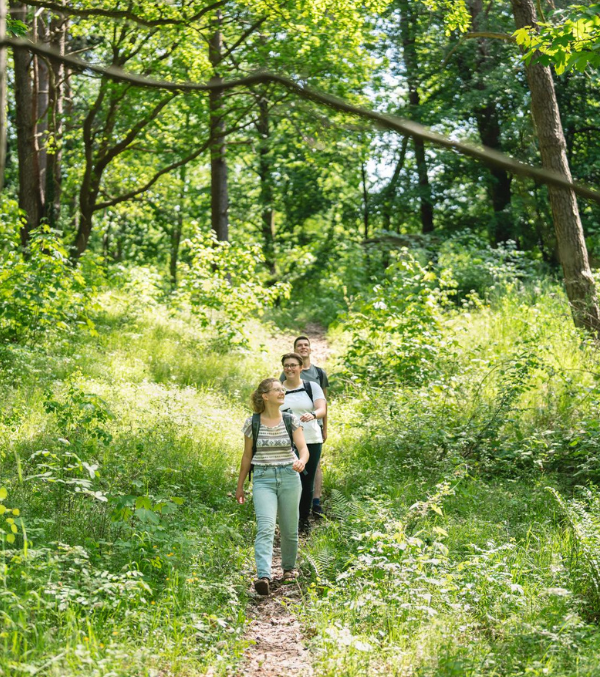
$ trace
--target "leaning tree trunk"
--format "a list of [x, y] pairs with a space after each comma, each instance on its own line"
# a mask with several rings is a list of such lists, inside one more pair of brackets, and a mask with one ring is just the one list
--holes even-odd
[[[575, 324], [600, 334], [600, 312], [594, 282], [589, 265], [587, 249], [575, 194], [572, 190], [549, 185], [548, 189], [557, 241], [559, 258], [563, 269], [566, 290]], [[531, 95], [531, 107], [538, 140], [543, 167], [564, 175], [570, 181], [571, 175], [566, 152], [566, 145], [550, 67], [542, 65], [534, 59], [525, 68]], [[512, 0], [513, 12], [517, 29], [536, 25], [536, 15], [533, 0]]]
[[[411, 112], [411, 117], [414, 121], [419, 119], [420, 96], [418, 89], [418, 79], [419, 67], [416, 48], [416, 26], [417, 18], [409, 1], [404, 0], [401, 4], [400, 26], [403, 48], [403, 54], [409, 98], [409, 104]], [[422, 233], [431, 233], [434, 229], [434, 219], [432, 193], [427, 171], [427, 162], [425, 152], [424, 140], [413, 137], [415, 156], [419, 187], [420, 209], [422, 229]]]
[[[210, 150], [211, 160], [211, 224], [219, 241], [228, 241], [228, 176], [226, 159], [225, 155], [226, 151], [224, 109], [224, 103], [223, 92], [219, 90], [211, 90], [209, 94], [209, 105], [211, 144]], [[222, 34], [220, 28], [222, 21], [220, 10], [216, 13], [215, 24], [215, 29], [209, 41], [209, 59], [213, 68], [214, 75], [211, 81], [213, 83], [219, 83], [223, 81], [218, 72], [222, 57]]]

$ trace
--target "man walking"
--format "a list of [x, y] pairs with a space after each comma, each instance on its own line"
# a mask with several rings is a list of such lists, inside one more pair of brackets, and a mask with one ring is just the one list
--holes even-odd
[[[293, 347], [295, 353], [299, 354], [303, 361], [301, 375], [301, 380], [314, 382], [320, 384], [326, 399], [329, 383], [325, 370], [311, 363], [311, 354], [312, 350], [309, 338], [305, 336], [300, 336], [295, 339]], [[322, 472], [320, 462], [315, 477], [312, 512], [314, 517], [321, 517], [323, 513], [320, 502], [322, 489]], [[322, 426], [323, 443], [327, 438], [327, 415], [319, 421]], [[286, 378], [283, 372], [279, 378], [283, 382]]]

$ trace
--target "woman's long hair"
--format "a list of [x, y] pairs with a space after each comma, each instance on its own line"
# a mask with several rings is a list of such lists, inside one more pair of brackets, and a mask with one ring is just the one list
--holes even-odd
[[265, 402], [262, 396], [270, 391], [273, 383], [279, 383], [278, 378], [267, 378], [262, 381], [257, 388], [251, 395], [250, 400], [253, 411], [259, 414], [264, 412], [265, 408]]

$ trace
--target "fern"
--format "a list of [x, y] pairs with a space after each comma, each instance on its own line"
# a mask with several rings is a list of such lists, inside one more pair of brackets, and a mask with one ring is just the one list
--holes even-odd
[[545, 488], [552, 494], [568, 527], [572, 540], [571, 572], [576, 586], [582, 588], [581, 592], [590, 598], [594, 606], [594, 611], [600, 612], [600, 497], [588, 489], [582, 489], [586, 502], [574, 499], [567, 502], [553, 487]]
[[329, 547], [324, 547], [312, 553], [305, 553], [306, 559], [314, 571], [318, 581], [327, 580], [333, 576], [337, 569], [335, 555]]

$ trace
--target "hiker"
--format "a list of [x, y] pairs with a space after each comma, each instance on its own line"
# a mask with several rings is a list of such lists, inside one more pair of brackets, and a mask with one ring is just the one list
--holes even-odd
[[[294, 351], [301, 356], [303, 362], [302, 366], [301, 379], [307, 381], [318, 383], [322, 388], [325, 398], [327, 400], [329, 383], [325, 370], [311, 363], [311, 357], [312, 350], [309, 338], [303, 335], [297, 337], [294, 341]], [[313, 496], [312, 512], [313, 516], [319, 518], [323, 516], [323, 511], [321, 505], [322, 486], [323, 476], [320, 461], [315, 476]], [[327, 412], [324, 417], [318, 421], [322, 431], [323, 443], [327, 438]], [[285, 373], [281, 373], [280, 377], [281, 383], [286, 379]]]
[[255, 556], [257, 571], [257, 579], [254, 585], [257, 592], [263, 596], [270, 593], [273, 546], [276, 518], [279, 517], [283, 581], [292, 580], [296, 577], [296, 561], [298, 545], [299, 505], [302, 488], [299, 473], [303, 472], [309, 459], [309, 454], [300, 422], [296, 416], [280, 410], [284, 405], [286, 390], [277, 378], [266, 378], [250, 396], [254, 415], [245, 421], [243, 428], [245, 443], [236, 492], [236, 501], [241, 504], [245, 503], [244, 480], [254, 470], [253, 498], [257, 524], [255, 543]]
[[288, 411], [298, 417], [303, 428], [306, 442], [310, 456], [306, 468], [306, 473], [301, 474], [302, 491], [299, 510], [299, 531], [307, 534], [310, 528], [309, 519], [312, 504], [315, 473], [321, 456], [323, 437], [318, 421], [326, 415], [326, 401], [323, 391], [318, 383], [301, 380], [303, 360], [299, 354], [293, 352], [283, 355], [282, 360], [285, 376], [283, 383], [285, 390], [285, 401], [281, 411]]

